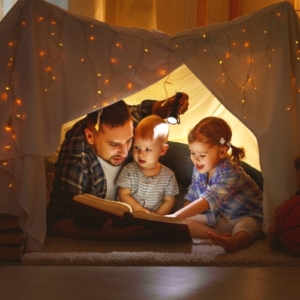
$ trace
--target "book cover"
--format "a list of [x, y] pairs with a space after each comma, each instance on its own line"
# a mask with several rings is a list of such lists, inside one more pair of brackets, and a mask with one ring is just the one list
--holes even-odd
[[87, 194], [83, 194], [74, 197], [72, 206], [72, 210], [74, 215], [74, 221], [83, 225], [100, 229], [109, 218], [113, 221], [114, 226], [121, 228], [131, 226], [143, 225], [145, 229], [149, 229], [153, 232], [152, 237], [157, 239], [168, 240], [184, 241], [188, 242], [192, 241], [188, 227], [185, 221], [180, 218], [171, 218], [163, 216], [150, 214], [142, 211], [138, 211], [132, 212], [131, 208], [128, 204], [116, 201], [108, 200], [97, 197]]
[[23, 231], [22, 229], [18, 227], [19, 228], [5, 229], [1, 229], [0, 232], [0, 245], [7, 244], [19, 244], [23, 243]]
[[18, 216], [6, 213], [0, 213], [0, 230], [3, 229], [13, 228], [17, 228], [19, 227], [20, 217]]
[[24, 252], [24, 243], [20, 243], [22, 244], [8, 244], [0, 245], [0, 260], [20, 260]]

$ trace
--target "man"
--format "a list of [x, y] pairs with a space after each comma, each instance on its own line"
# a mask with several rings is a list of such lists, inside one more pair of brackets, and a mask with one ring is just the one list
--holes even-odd
[[[117, 190], [115, 184], [118, 175], [121, 169], [128, 161], [128, 155], [132, 145], [134, 125], [147, 115], [156, 114], [165, 119], [174, 104], [175, 96], [162, 101], [144, 100], [140, 105], [128, 107], [123, 100], [90, 114], [85, 118], [76, 123], [66, 134], [64, 143], [63, 143], [55, 166], [56, 170], [54, 182], [47, 213], [47, 220], [48, 234], [81, 239], [110, 240], [126, 240], [146, 236], [152, 233], [138, 226], [121, 229], [114, 228], [110, 220], [100, 229], [84, 227], [74, 222], [72, 217], [71, 205], [73, 197], [79, 194], [88, 193], [99, 197], [114, 200], [117, 196]], [[178, 110], [180, 114], [185, 113], [188, 108], [188, 96], [182, 92]]]

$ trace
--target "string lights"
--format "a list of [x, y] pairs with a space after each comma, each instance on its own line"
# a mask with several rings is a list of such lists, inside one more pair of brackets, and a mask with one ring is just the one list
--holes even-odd
[[[265, 62], [268, 68], [272, 71], [273, 60], [276, 55], [276, 45], [271, 44], [274, 42], [272, 32], [275, 30], [272, 28], [273, 24], [277, 24], [284, 21], [286, 17], [282, 12], [276, 11], [274, 5], [269, 11], [269, 15], [266, 19], [266, 23], [265, 27], [261, 29], [261, 36], [255, 29], [255, 36], [253, 29], [253, 20], [257, 15], [254, 16], [237, 25], [229, 26], [225, 29], [217, 29], [205, 32], [204, 33], [203, 28], [195, 29], [195, 43], [192, 38], [188, 46], [193, 48], [199, 63], [199, 69], [202, 67], [201, 62], [211, 61], [212, 57], [218, 66], [220, 72], [215, 74], [217, 80], [220, 84], [227, 84], [234, 87], [241, 94], [240, 99], [240, 104], [242, 116], [246, 119], [245, 107], [249, 101], [249, 97], [258, 97], [254, 94], [258, 89], [256, 81], [257, 68], [258, 68], [253, 56], [255, 45], [260, 38], [265, 44]], [[299, 42], [296, 39], [293, 59], [296, 59], [295, 63], [300, 62], [300, 55]], [[175, 51], [180, 51], [180, 39], [173, 39], [172, 48]], [[295, 82], [294, 93], [300, 95], [300, 89], [299, 84]], [[286, 109], [289, 111], [295, 107], [295, 103]], [[299, 68], [295, 64], [294, 69], [296, 70]], [[255, 64], [256, 70], [253, 69]], [[275, 23], [273, 22], [275, 17]]]
[[[57, 84], [62, 84], [64, 79], [60, 70], [61, 66], [72, 56], [69, 51], [73, 51], [66, 46], [67, 42], [64, 30], [69, 18], [76, 19], [78, 27], [78, 44], [83, 45], [83, 51], [77, 49], [76, 56], [80, 52], [79, 62], [85, 70], [91, 71], [94, 80], [95, 100], [91, 110], [104, 107], [110, 104], [109, 98], [116, 102], [120, 97], [119, 92], [129, 91], [135, 88], [135, 79], [138, 69], [145, 58], [149, 60], [154, 47], [158, 46], [169, 54], [167, 47], [161, 47], [161, 42], [165, 40], [158, 35], [153, 40], [148, 42], [146, 38], [137, 35], [114, 30], [109, 26], [97, 26], [91, 23], [83, 21], [67, 14], [64, 10], [56, 10], [48, 3], [44, 1], [43, 14], [27, 21], [27, 9], [21, 9], [19, 16], [19, 25], [15, 29], [15, 37], [7, 42], [6, 53], [9, 53], [5, 71], [7, 82], [0, 92], [0, 101], [6, 102], [6, 107], [8, 119], [3, 129], [4, 140], [1, 151], [7, 159], [0, 161], [0, 167], [13, 172], [12, 163], [18, 152], [18, 143], [16, 133], [16, 121], [25, 122], [28, 118], [28, 113], [22, 94], [15, 95], [21, 91], [15, 87], [16, 59], [19, 46], [23, 38], [23, 32], [34, 26], [39, 33], [38, 38], [34, 42], [37, 48], [33, 50], [37, 52], [36, 65], [39, 69], [41, 77], [39, 81], [40, 96], [43, 102], [53, 98]], [[110, 35], [110, 49], [105, 53], [106, 63], [102, 57], [97, 56], [95, 49], [104, 49], [102, 40], [104, 36], [106, 45]], [[169, 73], [168, 68], [159, 68], [155, 77], [164, 77]], [[124, 47], [124, 40], [131, 40], [131, 43], [126, 43], [130, 47]], [[135, 52], [130, 53], [132, 44], [136, 45]], [[113, 91], [112, 95], [107, 91]]]
[[[108, 98], [116, 101], [120, 98], [119, 93], [136, 88], [137, 83], [135, 80], [138, 70], [144, 59], [148, 59], [155, 50], [152, 41], [142, 38], [137, 35], [116, 31], [108, 26], [99, 27], [91, 23], [78, 20], [84, 36], [80, 36], [83, 48], [76, 63], [81, 64], [85, 69], [90, 71], [94, 80], [94, 100], [91, 106], [93, 110], [109, 105]], [[226, 30], [212, 30], [205, 33], [202, 28], [196, 29], [196, 34], [202, 39], [200, 48], [194, 49], [200, 60], [206, 60], [208, 56], [213, 57], [219, 67], [219, 73], [215, 75], [220, 84], [229, 84], [240, 92], [241, 113], [246, 118], [244, 111], [247, 104], [258, 88], [253, 70], [254, 63], [253, 52], [253, 43], [252, 20], [248, 19], [244, 24], [232, 27], [229, 26]], [[70, 54], [66, 48], [64, 37], [65, 23], [70, 16], [62, 10], [54, 13], [50, 4], [46, 15], [38, 16], [34, 22], [45, 31], [45, 42], [40, 42], [37, 57], [39, 66], [43, 66], [43, 74], [41, 91], [45, 93], [44, 100], [52, 95], [56, 84], [64, 82], [61, 73], [57, 72], [58, 67]], [[15, 95], [15, 72], [16, 56], [23, 32], [27, 25], [25, 13], [21, 11], [19, 24], [16, 28], [15, 37], [7, 42], [8, 51], [6, 66], [7, 82], [0, 92], [1, 101], [5, 101], [8, 119], [3, 129], [6, 143], [2, 147], [2, 151], [16, 151], [16, 143], [15, 122], [23, 122], [27, 117], [23, 109], [23, 100], [21, 95]], [[271, 73], [273, 60], [276, 54], [276, 48], [272, 43], [272, 18], [283, 20], [284, 15], [280, 12], [274, 10], [270, 10], [268, 25], [261, 29], [261, 33], [265, 38], [266, 43], [265, 50], [266, 63]], [[164, 88], [168, 85], [172, 84], [169, 79], [170, 72], [169, 67], [170, 51], [180, 51], [180, 44], [175, 42], [160, 48], [166, 50], [166, 65], [157, 68], [157, 73], [161, 78], [165, 77]], [[298, 69], [296, 65], [300, 60], [299, 40], [296, 40], [294, 46], [294, 70]], [[241, 57], [241, 76], [237, 77], [233, 70], [237, 57]], [[100, 38], [103, 34], [106, 42], [110, 40], [110, 46], [105, 53]], [[300, 94], [300, 85], [295, 79], [292, 83], [295, 93]], [[8, 168], [9, 160], [0, 162], [1, 168]], [[134, 45], [134, 54], [124, 45]], [[95, 48], [99, 49], [99, 54], [104, 60], [95, 55]], [[294, 104], [287, 108], [289, 112], [295, 105]], [[239, 38], [232, 38], [233, 35]]]

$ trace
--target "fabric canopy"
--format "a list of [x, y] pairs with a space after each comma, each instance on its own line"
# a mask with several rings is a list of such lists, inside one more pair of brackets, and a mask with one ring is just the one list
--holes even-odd
[[89, 112], [124, 98], [129, 103], [137, 103], [146, 98], [163, 99], [178, 90], [190, 95], [190, 110], [182, 117], [180, 126], [172, 126], [171, 139], [185, 142], [188, 130], [206, 115], [216, 115], [226, 118], [232, 127], [234, 137], [233, 144], [245, 147], [251, 162], [261, 168], [264, 179], [264, 229], [271, 223], [270, 215], [275, 206], [293, 195], [296, 190], [296, 182], [293, 160], [299, 153], [299, 133], [298, 105], [300, 88], [299, 83], [299, 25], [297, 15], [289, 2], [283, 2], [231, 21], [181, 32], [171, 36], [161, 32], [125, 27], [113, 27], [101, 22], [68, 12], [56, 6], [40, 0], [19, 0], [0, 23], [1, 70], [0, 79], [1, 106], [0, 115], [0, 164], [0, 184], [2, 196], [0, 211], [14, 213], [21, 216], [22, 227], [26, 234], [27, 250], [40, 250], [43, 246], [46, 230], [46, 202], [44, 157], [54, 152], [59, 143], [62, 125]]

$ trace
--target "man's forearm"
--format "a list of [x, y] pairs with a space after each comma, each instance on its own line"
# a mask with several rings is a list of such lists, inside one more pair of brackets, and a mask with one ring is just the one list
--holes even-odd
[[54, 224], [48, 232], [48, 235], [60, 236], [62, 237], [78, 239], [100, 240], [103, 239], [102, 233], [102, 229], [97, 229], [86, 227], [81, 226], [77, 224], [71, 219], [63, 219]]

